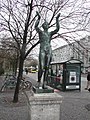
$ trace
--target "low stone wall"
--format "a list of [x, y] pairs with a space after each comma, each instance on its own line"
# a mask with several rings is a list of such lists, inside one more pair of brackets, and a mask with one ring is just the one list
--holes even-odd
[[34, 94], [32, 97], [31, 94], [29, 92], [25, 94], [27, 94], [28, 103], [29, 117], [30, 115], [29, 120], [60, 120], [60, 111], [61, 107], [60, 106], [62, 102], [62, 97], [56, 93], [48, 93]]

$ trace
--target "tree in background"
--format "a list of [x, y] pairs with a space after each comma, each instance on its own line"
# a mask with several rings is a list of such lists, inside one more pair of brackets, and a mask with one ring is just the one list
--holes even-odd
[[15, 49], [15, 44], [13, 40], [12, 42], [12, 38], [8, 38], [8, 36], [5, 36], [1, 38], [1, 43], [0, 50], [1, 48], [0, 56], [2, 59], [3, 63], [3, 67], [5, 71], [5, 72], [9, 72], [10, 71], [14, 73], [12, 74], [15, 74], [16, 76], [18, 64], [18, 52], [16, 48]]
[[[16, 51], [18, 51], [19, 55], [19, 70], [18, 74], [16, 87], [14, 95], [13, 102], [18, 102], [18, 98], [20, 81], [22, 78], [23, 74], [23, 70], [24, 62], [27, 57], [31, 52], [39, 43], [38, 35], [37, 34], [34, 27], [35, 23], [36, 16], [35, 15], [37, 10], [40, 14], [42, 19], [40, 25], [45, 19], [48, 21], [50, 30], [51, 29], [54, 29], [55, 25], [55, 18], [59, 12], [60, 14], [61, 12], [60, 25], [60, 31], [54, 36], [53, 36], [52, 40], [57, 38], [62, 39], [68, 41], [66, 42], [75, 40], [76, 37], [81, 35], [81, 31], [85, 31], [86, 26], [87, 28], [88, 22], [89, 10], [87, 6], [86, 8], [87, 2], [87, 0], [79, 1], [81, 0], [2, 0], [2, 2], [0, 8], [0, 34], [1, 36], [6, 34], [9, 36], [7, 37], [12, 37], [12, 41], [14, 41]], [[61, 40], [57, 41], [60, 42], [60, 41]]]
[[31, 67], [32, 66], [36, 68], [38, 65], [38, 60], [34, 58], [30, 57], [32, 58], [27, 58], [25, 61], [25, 67]]

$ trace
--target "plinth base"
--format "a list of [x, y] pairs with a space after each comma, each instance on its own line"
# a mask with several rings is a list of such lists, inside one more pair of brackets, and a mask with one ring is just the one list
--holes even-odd
[[45, 86], [47, 87], [45, 89], [36, 87], [35, 85], [33, 88], [34, 93], [54, 93], [54, 89], [49, 86]]

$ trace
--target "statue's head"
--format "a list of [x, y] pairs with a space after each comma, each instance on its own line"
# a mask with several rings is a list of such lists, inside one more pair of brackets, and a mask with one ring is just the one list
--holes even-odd
[[48, 28], [49, 26], [47, 21], [45, 21], [42, 25], [42, 26], [44, 30], [48, 30]]

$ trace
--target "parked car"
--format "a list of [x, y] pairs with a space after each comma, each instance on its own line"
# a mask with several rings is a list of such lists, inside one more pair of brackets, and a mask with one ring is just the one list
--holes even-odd
[[34, 70], [29, 71], [32, 73], [36, 73], [37, 72], [34, 68]]
[[29, 69], [30, 74], [31, 73], [35, 73], [39, 71], [38, 70], [34, 68], [35, 69]]

